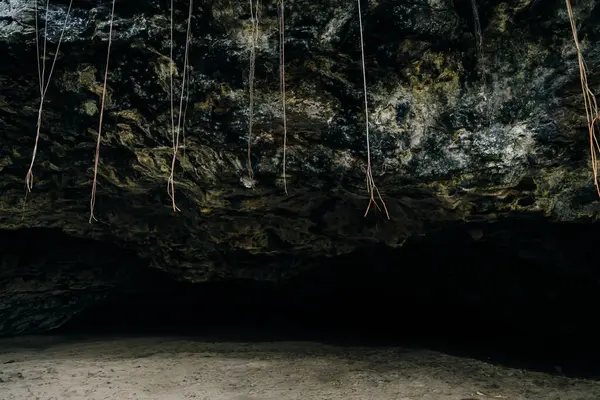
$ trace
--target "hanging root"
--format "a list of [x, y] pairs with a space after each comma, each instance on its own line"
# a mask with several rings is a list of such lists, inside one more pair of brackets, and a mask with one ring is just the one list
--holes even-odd
[[[170, 88], [170, 110], [171, 114], [170, 125], [170, 129], [172, 141], [172, 150], [175, 155], [176, 144], [175, 139], [175, 118], [174, 95], [174, 86], [173, 75], [175, 66], [174, 55], [174, 0], [171, 0], [170, 5], [170, 61], [169, 66]], [[171, 168], [170, 174], [167, 183], [167, 192], [172, 201], [172, 206], [174, 203], [174, 184], [173, 180], [174, 174], [173, 168]]]
[[364, 216], [365, 217], [367, 216], [372, 204], [377, 210], [382, 211], [378, 204], [377, 200], [375, 198], [375, 193], [377, 193], [377, 196], [381, 202], [384, 208], [385, 213], [387, 218], [390, 219], [389, 213], [387, 209], [386, 204], [374, 182], [371, 171], [369, 169], [367, 172], [367, 177], [366, 181], [367, 185], [367, 189], [370, 194], [370, 199], [366, 210]]
[[[175, 198], [174, 175], [175, 165], [180, 144], [180, 132], [182, 132], [185, 121], [183, 105], [186, 97], [186, 89], [189, 78], [188, 76], [189, 50], [191, 38], [191, 21], [193, 13], [193, 0], [190, 0], [187, 25], [186, 40], [184, 55], [184, 61], [182, 78], [179, 102], [177, 127], [172, 126], [173, 138], [173, 155], [171, 163], [171, 172], [168, 181], [167, 191], [172, 201], [172, 205], [173, 211], [180, 211], [176, 204]], [[171, 102], [172, 118], [172, 123], [174, 123], [173, 101]], [[172, 81], [172, 68], [171, 70], [171, 83]], [[173, 89], [171, 87], [171, 94], [173, 93]]]
[[596, 129], [600, 135], [600, 115], [594, 94], [588, 86], [587, 76], [588, 72], [582, 53], [578, 38], [576, 25], [570, 0], [565, 0], [571, 26], [573, 37], [577, 51], [581, 85], [582, 89], [586, 114], [589, 137], [591, 159], [594, 182], [598, 194], [600, 197], [600, 187], [598, 181], [598, 165], [597, 158], [600, 151], [600, 146], [598, 142]]
[[284, 0], [280, 0], [279, 17], [279, 28], [280, 36], [279, 40], [280, 60], [280, 87], [282, 102], [282, 114], [284, 135], [283, 148], [282, 172], [284, 189], [286, 196], [288, 193], [287, 187], [286, 166], [287, 136], [286, 100], [285, 83], [285, 68], [284, 47], [285, 35], [284, 4]]
[[31, 162], [25, 179], [26, 187], [26, 194], [32, 190], [33, 186], [33, 168], [37, 153], [41, 127], [44, 100], [48, 89], [51, 78], [58, 56], [72, 6], [73, 0], [70, 1], [54, 56], [48, 76], [47, 81], [45, 77], [46, 73], [47, 34], [49, 4], [49, 0], [46, 3], [45, 18], [43, 53], [40, 58], [39, 40], [38, 35], [39, 31], [38, 26], [38, 13], [37, 0], [34, 0], [35, 26], [35, 36], [37, 59], [38, 80], [39, 80], [40, 99], [37, 119], [36, 134]]
[[90, 204], [90, 214], [89, 223], [92, 223], [93, 220], [97, 220], [94, 215], [94, 210], [96, 199], [97, 176], [99, 159], [101, 139], [103, 118], [105, 103], [108, 71], [109, 65], [111, 45], [112, 43], [112, 35], [114, 15], [115, 5], [116, 0], [113, 0], [109, 25], [109, 33], [106, 64], [105, 69], [100, 111], [99, 120], [99, 125], [96, 145], [94, 166], [92, 190]]
[[252, 0], [248, 1], [250, 6], [251, 26], [250, 60], [249, 67], [249, 116], [248, 127], [247, 150], [247, 169], [249, 181], [251, 184], [254, 180], [254, 176], [252, 167], [251, 156], [252, 133], [253, 127], [254, 101], [255, 62], [256, 60], [256, 49], [258, 40], [259, 18], [259, 1], [257, 0], [254, 6]]
[[[182, 140], [183, 146], [182, 144], [184, 159], [186, 158], [186, 132], [185, 128], [186, 124], [186, 117], [189, 104], [189, 80], [190, 82], [189, 76], [189, 72], [186, 80], [185, 89], [185, 106], [183, 111], [182, 132]], [[187, 38], [188, 42], [191, 42], [191, 35]]]
[[362, 63], [363, 81], [365, 112], [366, 134], [367, 158], [366, 185], [370, 196], [369, 202], [364, 215], [366, 217], [372, 205], [378, 210], [382, 211], [375, 197], [375, 193], [381, 202], [387, 218], [390, 219], [389, 213], [385, 203], [377, 187], [376, 187], [372, 173], [369, 133], [368, 103], [367, 98], [367, 90], [365, 61], [363, 32], [360, 0], [357, 0], [359, 21]]

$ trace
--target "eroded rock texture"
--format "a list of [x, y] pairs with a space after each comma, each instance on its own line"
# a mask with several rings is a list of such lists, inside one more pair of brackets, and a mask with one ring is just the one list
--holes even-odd
[[[362, 2], [373, 173], [391, 215], [389, 222], [380, 211], [362, 218], [369, 199], [365, 186], [366, 144], [357, 9], [355, 1], [286, 0], [286, 69], [288, 133], [287, 164], [289, 196], [283, 193], [281, 176], [283, 132], [279, 85], [277, 1], [262, 1], [256, 65], [255, 121], [252, 139], [252, 163], [257, 184], [249, 190], [244, 184], [248, 122], [248, 85], [250, 18], [248, 2], [233, 0], [196, 0], [193, 5], [190, 94], [186, 115], [184, 147], [179, 153], [175, 174], [178, 214], [172, 211], [166, 189], [172, 155], [169, 90], [169, 1], [117, 1], [101, 152], [96, 211], [98, 222], [88, 223], [93, 160], [107, 44], [110, 0], [75, 0], [44, 103], [42, 131], [34, 173], [34, 188], [23, 207], [25, 175], [33, 152], [39, 96], [33, 1], [10, 0], [0, 3], [0, 228], [10, 230], [29, 228], [59, 229], [75, 238], [87, 238], [118, 245], [179, 280], [199, 282], [221, 278], [243, 278], [278, 281], [297, 275], [323, 258], [346, 254], [368, 245], [401, 246], [405, 240], [454, 223], [495, 221], [515, 214], [541, 216], [552, 221], [587, 221], [595, 219], [599, 209], [591, 174], [588, 139], [575, 49], [564, 2], [548, 0], [476, 0], [482, 33], [479, 53], [471, 0], [376, 1]], [[592, 89], [600, 90], [600, 5], [594, 0], [580, 0], [574, 7]], [[175, 82], [181, 83], [188, 1], [175, 0]], [[69, 3], [65, 0], [50, 0], [47, 24], [49, 69]], [[16, 322], [0, 324], [0, 334], [32, 330]], [[0, 279], [7, 282], [29, 272], [3, 267]], [[79, 306], [63, 310], [66, 317], [94, 299], [69, 296]], [[23, 299], [3, 294], [8, 310]], [[41, 30], [45, 24], [45, 2], [39, 2]], [[117, 278], [102, 277], [108, 286]]]

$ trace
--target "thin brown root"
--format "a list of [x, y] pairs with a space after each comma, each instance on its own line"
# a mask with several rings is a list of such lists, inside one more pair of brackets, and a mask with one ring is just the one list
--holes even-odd
[[94, 168], [92, 190], [90, 204], [90, 214], [89, 223], [91, 224], [93, 220], [97, 221], [94, 215], [94, 210], [96, 199], [97, 176], [101, 141], [102, 127], [106, 93], [108, 72], [110, 56], [110, 52], [112, 41], [112, 36], [115, 4], [116, 0], [113, 0], [112, 5], [109, 27], [109, 33], [106, 65], [104, 74], [104, 78], [99, 119], [99, 124], [95, 154]]
[[360, 4], [360, 0], [357, 0], [360, 32], [361, 55], [363, 79], [364, 100], [365, 108], [366, 139], [367, 153], [367, 164], [366, 179], [367, 187], [370, 197], [369, 202], [364, 215], [365, 218], [373, 204], [376, 209], [381, 210], [375, 198], [375, 193], [383, 205], [387, 219], [390, 219], [389, 213], [386, 205], [374, 181], [372, 173], [372, 168], [370, 147], [369, 128], [368, 103], [367, 94], [366, 71], [365, 64], [363, 31], [361, 9]]
[[284, 0], [280, 0], [279, 19], [280, 36], [279, 41], [280, 49], [280, 86], [282, 102], [282, 114], [284, 135], [283, 150], [283, 158], [282, 162], [283, 164], [282, 171], [284, 190], [285, 194], [288, 194], [287, 186], [286, 167], [287, 137], [286, 101], [285, 80], [285, 59], [284, 54], [285, 31], [284, 8]]
[[[169, 66], [170, 86], [170, 100], [171, 122], [170, 129], [171, 133], [173, 154], [176, 154], [175, 124], [174, 90], [173, 74], [175, 65], [174, 56], [174, 37], [174, 0], [171, 0], [170, 5], [170, 62]], [[176, 210], [174, 191], [174, 165], [172, 161], [170, 173], [167, 182], [167, 193], [171, 200], [174, 211]]]
[[171, 125], [172, 145], [175, 149], [175, 133], [174, 100], [174, 92], [173, 74], [174, 64], [173, 48], [174, 18], [174, 0], [171, 0], [171, 5], [170, 12], [171, 10], [170, 21], [170, 61], [169, 65], [170, 87], [170, 99], [171, 121]]
[[368, 205], [364, 214], [365, 218], [368, 214], [372, 205], [376, 209], [379, 211], [382, 211], [374, 194], [376, 194], [383, 207], [383, 211], [384, 211], [388, 220], [390, 217], [386, 204], [373, 180], [372, 174], [369, 170], [367, 173], [367, 190], [369, 191], [370, 197]]
[[[31, 163], [25, 179], [26, 191], [23, 207], [23, 217], [25, 208], [27, 193], [30, 192], [33, 186], [33, 166], [35, 162], [40, 134], [41, 116], [43, 107], [44, 91], [44, 83], [45, 77], [42, 73], [42, 68], [41, 64], [43, 59], [45, 65], [46, 58], [45, 53], [40, 58], [39, 31], [39, 21], [37, 0], [34, 0], [35, 30], [35, 38], [36, 48], [37, 66], [40, 96], [40, 102], [38, 112], [38, 118], [36, 128], [36, 134]], [[44, 39], [44, 50], [46, 47], [47, 38], [45, 34]], [[46, 11], [49, 5], [49, 0], [47, 0]], [[47, 24], [47, 17], [46, 19], [46, 26]]]
[[43, 57], [42, 55], [42, 59], [43, 60], [42, 67], [41, 76], [42, 78], [42, 88], [44, 87], [45, 77], [46, 60], [47, 40], [48, 15], [49, 13], [49, 0], [47, 0], [46, 3], [45, 15], [44, 32]]
[[600, 196], [600, 186], [598, 180], [598, 153], [600, 153], [600, 146], [598, 142], [596, 131], [600, 134], [600, 115], [596, 99], [594, 93], [589, 89], [587, 78], [588, 72], [586, 64], [582, 54], [580, 43], [578, 39], [576, 24], [570, 0], [565, 0], [573, 36], [577, 52], [579, 69], [580, 73], [580, 78], [585, 109], [590, 143], [590, 150], [592, 169], [597, 194]]
[[172, 201], [172, 207], [174, 212], [181, 211], [176, 205], [175, 194], [174, 173], [177, 156], [179, 148], [180, 133], [182, 130], [182, 122], [185, 123], [182, 119], [183, 115], [183, 107], [186, 90], [186, 79], [189, 79], [188, 74], [189, 50], [191, 38], [191, 20], [193, 12], [193, 0], [189, 0], [189, 9], [184, 57], [184, 61], [182, 78], [178, 114], [178, 120], [175, 132], [175, 138], [173, 151], [173, 155], [171, 163], [171, 173], [168, 180], [168, 193]]
[[[186, 128], [185, 130], [186, 124], [186, 120], [187, 112], [189, 104], [189, 73], [186, 82], [185, 107], [184, 108], [183, 115], [182, 130], [182, 134], [183, 152], [184, 160], [186, 157]], [[191, 41], [191, 37], [187, 39]]]
[[41, 63], [39, 43], [39, 22], [37, 0], [33, 0], [34, 6], [35, 30], [36, 55], [37, 59], [37, 67], [40, 95], [43, 93], [43, 78], [41, 72]]
[[56, 50], [48, 76], [47, 83], [45, 79], [47, 40], [47, 28], [49, 5], [49, 0], [47, 0], [44, 33], [43, 55], [40, 57], [38, 34], [38, 17], [37, 0], [35, 3], [35, 23], [36, 31], [35, 35], [37, 60], [37, 64], [40, 94], [40, 102], [38, 112], [38, 116], [36, 128], [36, 134], [31, 162], [25, 180], [26, 188], [26, 192], [31, 192], [33, 185], [33, 168], [35, 163], [40, 135], [44, 101], [58, 56], [72, 6], [73, 0], [70, 1], [57, 46]]
[[259, 19], [259, 1], [257, 0], [254, 6], [252, 0], [249, 0], [250, 8], [250, 14], [252, 27], [251, 32], [250, 57], [249, 68], [249, 116], [248, 127], [247, 150], [247, 170], [250, 183], [254, 180], [251, 158], [252, 139], [254, 108], [254, 90], [255, 72], [256, 48], [258, 39]]

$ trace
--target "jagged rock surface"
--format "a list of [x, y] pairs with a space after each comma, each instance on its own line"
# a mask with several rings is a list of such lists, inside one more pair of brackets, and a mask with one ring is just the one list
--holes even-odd
[[[595, 220], [599, 205], [591, 177], [588, 140], [575, 49], [564, 3], [543, 0], [477, 1], [482, 32], [482, 54], [478, 52], [470, 1], [433, 0], [409, 3], [385, 0], [363, 4], [371, 147], [375, 179], [392, 217], [388, 222], [379, 211], [362, 218], [369, 199], [365, 188], [366, 144], [357, 10], [354, 1], [286, 1], [286, 53], [288, 134], [287, 163], [289, 196], [284, 194], [281, 180], [283, 131], [279, 93], [277, 2], [262, 1], [256, 65], [255, 121], [252, 138], [252, 163], [257, 184], [251, 189], [245, 187], [250, 16], [247, 1], [194, 1], [192, 27], [190, 96], [186, 115], [184, 148], [179, 153], [175, 175], [178, 213], [172, 211], [166, 189], [171, 157], [169, 82], [169, 7], [165, 1], [117, 2], [100, 161], [95, 224], [88, 224], [93, 159], [108, 36], [109, 0], [75, 0], [45, 100], [39, 150], [34, 168], [34, 187], [23, 207], [25, 177], [33, 149], [39, 98], [34, 15], [31, 1], [11, 0], [0, 5], [0, 228], [10, 230], [35, 227], [60, 229], [75, 238], [86, 238], [116, 244], [177, 279], [196, 283], [225, 277], [280, 281], [306, 270], [318, 259], [349, 253], [364, 245], [382, 244], [398, 248], [407, 238], [458, 222], [489, 221], [512, 215], [540, 215], [555, 221]], [[591, 86], [600, 90], [600, 7], [595, 0], [581, 0], [575, 8]], [[175, 16], [175, 82], [181, 82], [188, 1], [177, 0]], [[49, 68], [69, 2], [65, 0], [51, 0], [48, 14]], [[33, 326], [8, 318], [0, 333], [31, 331]], [[79, 304], [64, 311], [66, 317], [95, 299], [70, 295], [67, 301]], [[0, 283], [18, 279], [18, 269], [2, 267]], [[4, 293], [5, 311], [24, 299]], [[40, 2], [40, 27], [45, 17], [44, 5]], [[107, 287], [117, 278], [105, 278]]]

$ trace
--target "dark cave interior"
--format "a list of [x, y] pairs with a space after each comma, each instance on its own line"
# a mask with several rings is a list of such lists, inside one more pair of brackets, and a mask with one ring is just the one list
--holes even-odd
[[[371, 247], [333, 259], [317, 261], [312, 269], [282, 283], [250, 281], [224, 281], [195, 284], [176, 281], [165, 273], [146, 267], [130, 267], [135, 271], [127, 284], [115, 285], [101, 301], [96, 301], [57, 329], [42, 334], [89, 335], [189, 335], [226, 341], [235, 340], [251, 341], [310, 340], [348, 345], [375, 346], [393, 345], [429, 348], [518, 367], [555, 372], [560, 365], [561, 373], [600, 379], [600, 364], [596, 362], [600, 353], [597, 336], [596, 317], [600, 303], [600, 269], [597, 265], [595, 240], [600, 230], [595, 224], [552, 223], [539, 219], [514, 218], [492, 223], [466, 223], [409, 239], [401, 249]], [[85, 264], [105, 262], [105, 268], [115, 268], [105, 255], [119, 252], [104, 243], [78, 239], [47, 229], [31, 229], [20, 231], [1, 231], [0, 255], [22, 252], [17, 266], [23, 276], [33, 259], [31, 248], [37, 245], [37, 257], [45, 253], [46, 267], [69, 252], [80, 264], [76, 268], [86, 268]], [[10, 280], [9, 268], [0, 273], [1, 283]], [[74, 246], [89, 258], [73, 255]], [[123, 263], [136, 264], [124, 256], [118, 256]], [[4, 301], [11, 301], [11, 294], [4, 293]]]

